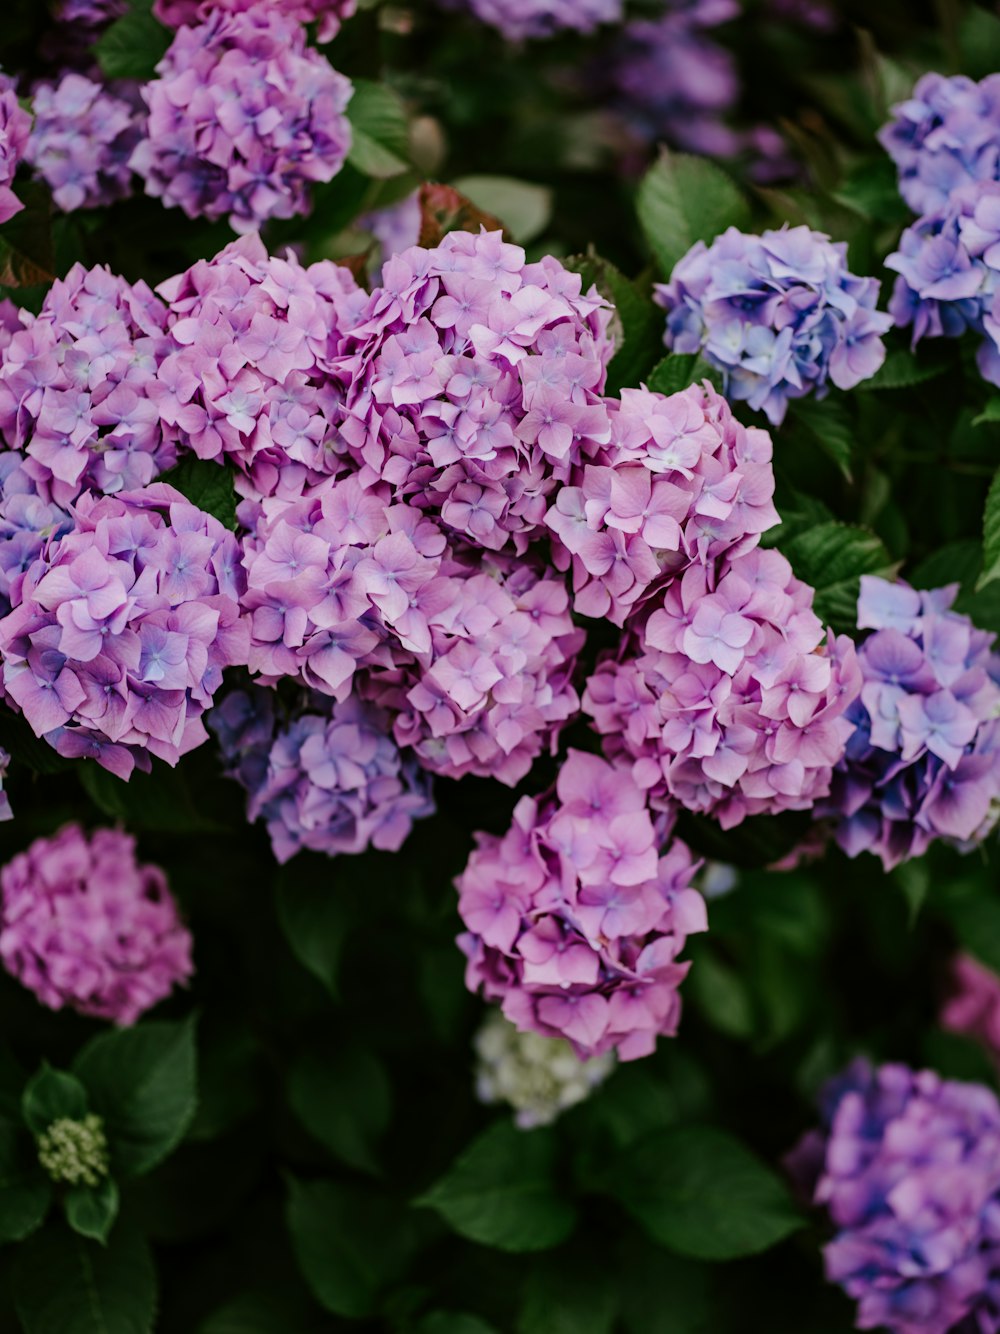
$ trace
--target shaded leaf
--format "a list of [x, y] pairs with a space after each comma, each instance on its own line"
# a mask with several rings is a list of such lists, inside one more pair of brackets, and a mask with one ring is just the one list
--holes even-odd
[[52, 1185], [39, 1166], [34, 1146], [28, 1136], [9, 1125], [0, 1124], [0, 1242], [21, 1241], [41, 1226], [52, 1200]]
[[156, 1299], [156, 1276], [149, 1248], [137, 1229], [121, 1227], [112, 1234], [107, 1247], [81, 1237], [64, 1226], [52, 1224], [18, 1247], [13, 1274], [13, 1293], [24, 1334], [153, 1334]]
[[854, 429], [848, 412], [842, 401], [827, 399], [819, 401], [807, 398], [793, 401], [790, 405], [789, 414], [794, 421], [802, 426], [831, 459], [849, 482], [852, 476], [851, 463], [854, 445]]
[[729, 226], [741, 228], [749, 223], [749, 207], [738, 187], [723, 170], [705, 158], [673, 153], [663, 148], [658, 160], [649, 170], [640, 185], [637, 200], [638, 216], [648, 243], [664, 275], [668, 277], [675, 265], [698, 240], [709, 242]]
[[275, 885], [278, 917], [286, 939], [299, 962], [318, 979], [332, 996], [336, 996], [336, 980], [343, 947], [354, 918], [349, 903], [329, 874], [321, 879], [313, 874], [313, 864], [300, 856], [279, 871]]
[[147, 830], [170, 833], [187, 833], [219, 830], [218, 823], [196, 806], [189, 791], [183, 771], [156, 762], [150, 774], [134, 771], [127, 783], [89, 759], [77, 764], [76, 768], [80, 783], [96, 807], [105, 815], [123, 822], [133, 831]]
[[129, 79], [148, 81], [153, 77], [156, 66], [165, 54], [171, 41], [171, 33], [152, 16], [150, 0], [134, 0], [129, 12], [108, 27], [93, 47], [93, 53], [105, 76], [110, 79]]
[[301, 1122], [333, 1155], [351, 1166], [370, 1172], [379, 1171], [372, 1146], [388, 1125], [391, 1111], [391, 1091], [383, 1066], [369, 1048], [358, 1045], [336, 1048], [322, 1053], [314, 1050], [303, 1053], [290, 1067], [287, 1086], [290, 1104]]
[[814, 606], [817, 615], [837, 631], [850, 632], [856, 627], [857, 601], [861, 576], [865, 573], [891, 577], [896, 567], [880, 539], [871, 531], [860, 527], [833, 521], [816, 525], [783, 542], [779, 528], [777, 544], [791, 564], [796, 577], [813, 586], [816, 591]]
[[219, 520], [229, 530], [237, 529], [236, 508], [238, 500], [233, 483], [233, 473], [228, 467], [216, 461], [200, 459], [193, 455], [188, 455], [176, 466], [158, 479], [176, 488], [195, 506]]
[[44, 1064], [26, 1085], [22, 1097], [22, 1113], [25, 1123], [35, 1136], [41, 1135], [54, 1121], [61, 1119], [81, 1120], [88, 1112], [88, 1098], [86, 1089], [79, 1079], [72, 1074], [52, 1069], [48, 1064]]
[[98, 1187], [77, 1186], [68, 1190], [63, 1199], [63, 1206], [67, 1222], [76, 1233], [104, 1244], [117, 1216], [119, 1204], [118, 1187], [112, 1178], [106, 1178]]
[[976, 586], [978, 590], [1000, 577], [1000, 469], [998, 469], [992, 481], [985, 505], [983, 524], [983, 569]]
[[952, 366], [951, 359], [937, 354], [918, 358], [911, 350], [897, 349], [888, 353], [885, 361], [875, 375], [861, 382], [854, 392], [889, 390], [911, 387], [928, 381], [946, 373]]

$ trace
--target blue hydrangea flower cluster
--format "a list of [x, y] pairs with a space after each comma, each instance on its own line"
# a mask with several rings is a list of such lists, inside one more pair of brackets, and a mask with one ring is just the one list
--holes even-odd
[[208, 717], [207, 722], [218, 738], [228, 771], [248, 791], [248, 820], [265, 820], [276, 859], [283, 864], [303, 847], [330, 855], [362, 852], [369, 847], [397, 851], [411, 831], [413, 821], [434, 814], [430, 779], [413, 756], [400, 751], [392, 737], [390, 717], [383, 711], [354, 697], [337, 704], [315, 694], [285, 722], [276, 718], [273, 692], [256, 687], [252, 692], [232, 691]]
[[817, 812], [837, 816], [836, 840], [851, 857], [866, 849], [877, 854], [887, 869], [924, 852], [935, 838], [978, 841], [995, 821], [1000, 788], [1000, 656], [990, 652], [994, 636], [976, 629], [969, 618], [951, 610], [958, 586], [922, 592], [865, 575], [858, 604], [858, 628], [872, 631], [857, 649], [864, 683], [847, 716], [856, 728], [835, 774], [829, 805]]
[[804, 226], [786, 227], [756, 236], [730, 228], [708, 246], [699, 241], [675, 266], [669, 282], [655, 287], [656, 301], [668, 311], [664, 344], [675, 353], [700, 353], [724, 375], [726, 396], [763, 411], [774, 426], [783, 420], [789, 401], [813, 392], [822, 398], [831, 383], [845, 390], [872, 376], [884, 362], [885, 349], [880, 337], [891, 327], [892, 318], [876, 309], [881, 284], [875, 278], [854, 276], [847, 268], [846, 246]]
[[1000, 1106], [994, 1093], [982, 1085], [941, 1079], [937, 1074], [894, 1064], [873, 1068], [858, 1060], [825, 1090], [822, 1101], [822, 1128], [807, 1135], [788, 1158], [789, 1170], [814, 1203], [826, 1208], [837, 1233], [824, 1249], [826, 1275], [858, 1303], [856, 1329], [885, 1329], [893, 1334], [995, 1334], [1000, 1328]]

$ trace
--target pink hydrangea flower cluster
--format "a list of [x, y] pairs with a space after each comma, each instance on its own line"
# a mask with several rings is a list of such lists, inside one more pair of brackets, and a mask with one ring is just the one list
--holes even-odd
[[385, 482], [395, 495], [439, 515], [445, 526], [482, 548], [522, 552], [542, 528], [551, 491], [566, 480], [584, 453], [610, 439], [609, 413], [601, 397], [612, 346], [607, 333], [611, 312], [594, 288], [583, 294], [581, 279], [550, 257], [528, 265], [523, 249], [504, 242], [501, 234], [453, 232], [431, 251], [415, 246], [390, 259], [356, 324], [347, 330], [337, 373], [344, 383], [345, 417], [339, 428], [343, 442], [361, 468], [363, 485]]
[[539, 575], [530, 563], [494, 557], [474, 565], [455, 558], [438, 524], [409, 504], [385, 504], [354, 475], [328, 483], [310, 497], [294, 503], [264, 502], [256, 529], [244, 538], [245, 606], [251, 623], [250, 667], [268, 684], [290, 676], [340, 701], [357, 689], [394, 712], [396, 741], [416, 750], [426, 768], [454, 777], [473, 772], [517, 783], [545, 743], [578, 707], [569, 676], [583, 635], [573, 629], [564, 582]]
[[[318, 22], [318, 38], [322, 43], [331, 40], [339, 30], [342, 22], [353, 15], [356, 9], [356, 0], [267, 0], [274, 10], [301, 23]], [[204, 21], [214, 9], [239, 13], [260, 4], [262, 0], [154, 0], [153, 13], [166, 27], [177, 28], [183, 25], [191, 26]]]
[[466, 985], [501, 1003], [503, 1012], [519, 1029], [568, 1039], [581, 1059], [614, 1049], [624, 1061], [650, 1054], [659, 1035], [674, 1035], [681, 1015], [678, 988], [690, 966], [677, 960], [689, 934], [707, 929], [704, 900], [690, 885], [696, 867], [687, 848], [677, 840], [659, 857], [663, 831], [655, 829], [642, 792], [626, 772], [595, 756], [571, 750], [561, 769], [554, 794], [518, 802], [510, 830], [501, 838], [478, 833], [476, 848], [458, 881], [460, 914], [467, 929], [458, 942], [467, 957]]
[[330, 445], [337, 414], [337, 398], [330, 381], [333, 357], [339, 346], [339, 331], [365, 297], [346, 268], [324, 261], [303, 268], [290, 252], [287, 258], [269, 257], [258, 235], [239, 238], [214, 257], [163, 283], [158, 290], [169, 303], [169, 333], [155, 380], [147, 387], [168, 435], [202, 458], [221, 459], [226, 454], [254, 478], [251, 494], [279, 491], [286, 497], [297, 497], [311, 477], [337, 470], [341, 461]]
[[995, 1064], [1000, 1068], [1000, 976], [970, 955], [963, 953], [955, 956], [951, 961], [949, 971], [950, 991], [940, 1011], [939, 1022], [942, 1028], [979, 1041]]
[[411, 831], [413, 822], [434, 813], [429, 779], [412, 756], [403, 755], [392, 737], [389, 715], [354, 696], [338, 704], [315, 694], [285, 722], [276, 719], [270, 691], [232, 692], [209, 715], [206, 721], [219, 740], [226, 768], [248, 791], [248, 821], [265, 820], [276, 860], [284, 864], [302, 848], [331, 855], [361, 853], [369, 847], [397, 852]]
[[610, 619], [619, 626], [643, 602], [690, 564], [705, 564], [728, 552], [732, 557], [757, 545], [760, 533], [780, 522], [772, 501], [774, 487], [770, 438], [764, 430], [742, 427], [725, 401], [707, 382], [669, 396], [642, 389], [623, 389], [620, 403], [608, 401], [611, 440], [575, 471], [572, 484], [559, 489], [545, 521], [558, 538], [555, 559], [562, 568], [571, 558], [576, 611]]
[[71, 1008], [82, 1014], [126, 1026], [192, 976], [191, 936], [183, 924], [161, 868], [136, 862], [134, 838], [114, 829], [97, 829], [89, 837], [79, 825], [68, 825], [52, 838], [39, 838], [0, 870], [0, 959], [7, 970], [51, 1009]]
[[34, 122], [25, 153], [26, 160], [51, 189], [55, 205], [64, 212], [105, 206], [132, 194], [133, 174], [129, 159], [142, 136], [144, 118], [141, 109], [80, 73], [68, 72], [56, 84], [40, 83], [32, 91]]
[[0, 73], [0, 224], [6, 222], [24, 207], [11, 188], [19, 164], [25, 157], [31, 126], [31, 117], [19, 104], [15, 82], [7, 75]]
[[126, 780], [135, 766], [148, 771], [152, 754], [172, 763], [208, 738], [201, 719], [221, 684], [223, 668], [246, 664], [249, 634], [237, 602], [242, 586], [236, 537], [169, 486], [161, 483], [114, 497], [83, 496], [75, 506], [73, 531], [51, 542], [20, 584], [18, 605], [0, 622], [4, 690], [36, 732], [68, 758], [89, 756]]
[[311, 185], [330, 181], [342, 168], [353, 139], [344, 113], [354, 88], [320, 53], [307, 46], [305, 29], [273, 4], [263, 3], [246, 10], [211, 9], [202, 24], [181, 28], [157, 69], [158, 77], [142, 88], [149, 110], [146, 136], [132, 154], [131, 167], [143, 177], [147, 193], [193, 217], [228, 218], [235, 231], [251, 232], [267, 219], [292, 217], [309, 211]]
[[37, 318], [24, 310], [19, 317], [23, 326], [0, 351], [0, 428], [7, 446], [26, 449], [29, 469], [45, 498], [65, 507], [87, 486], [106, 493], [143, 486], [176, 461], [174, 447], [166, 440], [151, 392], [165, 347], [166, 308], [142, 281], [131, 284], [101, 266], [88, 270], [77, 264], [49, 289]]
[[586, 686], [583, 703], [613, 760], [632, 765], [633, 777], [657, 807], [673, 800], [690, 810], [714, 815], [725, 829], [738, 825], [746, 816], [807, 809], [829, 793], [833, 768], [842, 757], [853, 726], [843, 715], [860, 690], [861, 677], [851, 639], [826, 635], [812, 608], [812, 589], [794, 578], [789, 563], [779, 552], [758, 549], [712, 566], [693, 565], [665, 589], [654, 611], [627, 633], [618, 656], [601, 664]]

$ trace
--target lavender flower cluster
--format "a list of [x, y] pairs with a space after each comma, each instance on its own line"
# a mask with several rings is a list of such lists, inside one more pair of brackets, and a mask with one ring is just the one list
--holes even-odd
[[704, 900], [690, 885], [696, 866], [684, 844], [675, 840], [661, 857], [667, 830], [653, 825], [642, 792], [626, 774], [600, 758], [571, 750], [562, 766], [555, 790], [539, 799], [522, 798], [515, 809], [513, 827], [501, 838], [480, 834], [466, 870], [458, 880], [459, 911], [467, 929], [458, 941], [468, 960], [466, 985], [501, 1003], [504, 1015], [520, 1029], [568, 1039], [581, 1060], [614, 1050], [626, 1061], [651, 1053], [658, 1035], [675, 1033], [681, 1012], [678, 988], [689, 966], [677, 961], [688, 935], [707, 929]]
[[864, 576], [858, 606], [858, 627], [872, 631], [857, 648], [863, 687], [846, 714], [854, 730], [836, 773], [830, 799], [817, 813], [837, 816], [836, 839], [851, 857], [866, 849], [877, 853], [887, 869], [924, 852], [936, 837], [962, 841], [980, 839], [1000, 814], [1000, 658], [990, 652], [994, 636], [976, 629], [967, 617], [951, 610], [958, 587], [919, 592], [902, 583], [891, 584], [872, 576]]
[[943, 1334], [960, 1329], [995, 1332], [1000, 1326], [1000, 1106], [994, 1093], [980, 1085], [944, 1080], [930, 1071], [916, 1072], [902, 1065], [884, 1065], [876, 1069], [859, 1060], [834, 1082], [823, 1095], [823, 1128], [808, 1135], [789, 1158], [789, 1169], [815, 1204], [824, 1207], [837, 1231], [824, 1250], [827, 1277], [858, 1302], [857, 1328], [889, 1330], [893, 1334]]
[[249, 233], [269, 218], [286, 218], [309, 211], [311, 185], [330, 181], [342, 167], [351, 145], [351, 129], [344, 113], [353, 91], [350, 81], [335, 71], [321, 54], [307, 46], [305, 29], [273, 4], [258, 4], [243, 10], [210, 8], [201, 24], [181, 27], [157, 69], [157, 78], [142, 87], [149, 112], [145, 135], [130, 157], [130, 167], [143, 178], [146, 192], [192, 217], [215, 219], [227, 216], [234, 230]]
[[130, 159], [143, 134], [145, 118], [137, 104], [110, 92], [84, 74], [70, 71], [54, 83], [39, 83], [32, 91], [32, 108], [34, 120], [24, 159], [50, 187], [55, 205], [65, 212], [105, 206], [131, 195], [133, 175]]
[[207, 722], [218, 739], [227, 771], [249, 791], [248, 821], [264, 820], [276, 859], [282, 864], [303, 848], [331, 855], [363, 852], [368, 846], [396, 852], [408, 836], [414, 821], [434, 813], [429, 778], [413, 757], [402, 754], [393, 740], [387, 713], [352, 697], [338, 703], [314, 694], [286, 721], [277, 720], [270, 692], [257, 688], [253, 692], [233, 691], [208, 716]]
[[180, 918], [163, 872], [157, 866], [137, 864], [134, 839], [114, 829], [97, 829], [89, 836], [77, 825], [68, 825], [52, 838], [39, 838], [0, 870], [0, 957], [6, 969], [51, 1009], [71, 1008], [82, 1014], [128, 1025], [192, 976], [191, 937]]
[[[318, 39], [323, 42], [331, 40], [339, 30], [341, 23], [355, 13], [356, 0], [270, 0], [271, 9], [300, 23], [318, 22]], [[212, 11], [243, 12], [254, 7], [261, 0], [154, 0], [153, 13], [166, 27], [194, 26], [208, 18]]]
[[24, 207], [11, 187], [19, 164], [25, 158], [31, 126], [31, 117], [19, 104], [14, 81], [0, 72], [0, 224], [8, 221]]
[[619, 22], [622, 17], [622, 0], [467, 0], [468, 7], [477, 19], [498, 29], [505, 39], [512, 42], [549, 37], [558, 32], [569, 31], [580, 33], [592, 33], [602, 24]]
[[699, 241], [675, 266], [669, 283], [656, 286], [655, 298], [668, 312], [664, 344], [675, 353], [700, 353], [723, 374], [726, 396], [763, 411], [774, 426], [782, 423], [789, 401], [811, 393], [823, 398], [830, 383], [847, 390], [874, 374], [886, 358], [881, 336], [892, 326], [891, 317], [875, 309], [881, 287], [877, 279], [858, 277], [847, 269], [846, 246], [804, 226], [786, 227], [755, 236], [730, 228], [708, 246]]
[[242, 587], [235, 536], [168, 485], [157, 483], [147, 489], [98, 498], [87, 492], [75, 505], [72, 531], [51, 541], [20, 581], [13, 610], [0, 621], [5, 697], [22, 711], [34, 732], [67, 758], [90, 756], [119, 777], [128, 778], [135, 767], [149, 770], [152, 754], [172, 764], [208, 737], [201, 719], [221, 684], [223, 668], [247, 662], [249, 633], [237, 602]]

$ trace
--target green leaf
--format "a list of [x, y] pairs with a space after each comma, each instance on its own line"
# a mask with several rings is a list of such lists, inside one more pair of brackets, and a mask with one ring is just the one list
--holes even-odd
[[836, 202], [871, 221], [898, 224], [905, 223], [910, 216], [906, 206], [900, 197], [896, 170], [890, 158], [881, 156], [872, 160], [866, 160], [833, 192], [832, 197]]
[[935, 353], [936, 359], [920, 359], [907, 349], [897, 349], [888, 354], [882, 366], [873, 376], [856, 386], [856, 392], [891, 390], [911, 387], [938, 377], [947, 372], [952, 364], [951, 360]]
[[586, 255], [571, 257], [564, 261], [566, 266], [581, 275], [585, 292], [594, 285], [614, 309], [611, 331], [617, 349], [608, 367], [607, 394], [616, 394], [622, 387], [638, 385], [662, 353], [663, 314], [643, 292], [612, 263], [592, 252]]
[[0, 228], [0, 286], [14, 289], [50, 283], [57, 276], [52, 237], [52, 209], [51, 196], [46, 186], [36, 180], [19, 184], [16, 192], [24, 207]]
[[986, 423], [991, 423], [1000, 422], [1000, 396], [994, 396], [989, 399], [985, 405], [983, 411], [972, 420], [974, 426]]
[[712, 1127], [678, 1127], [654, 1134], [621, 1152], [607, 1175], [617, 1199], [641, 1223], [656, 1241], [681, 1255], [708, 1260], [728, 1260], [764, 1251], [803, 1225], [780, 1178], [728, 1133]]
[[827, 399], [819, 402], [813, 399], [794, 400], [790, 407], [790, 415], [793, 421], [801, 425], [831, 459], [849, 482], [852, 477], [851, 461], [854, 447], [854, 429], [847, 409], [841, 401]]
[[497, 1334], [495, 1327], [487, 1323], [478, 1316], [463, 1312], [438, 1311], [429, 1314], [422, 1318], [416, 1328], [416, 1334]]
[[369, 1048], [357, 1045], [321, 1053], [314, 1050], [303, 1053], [292, 1065], [288, 1079], [288, 1095], [291, 1106], [306, 1129], [335, 1156], [352, 1167], [374, 1173], [380, 1171], [372, 1149], [374, 1142], [388, 1126], [391, 1109], [391, 1090], [382, 1064]]
[[959, 897], [944, 905], [945, 912], [952, 924], [962, 946], [993, 971], [1000, 974], [1000, 904], [994, 895], [981, 894]]
[[352, 144], [347, 161], [368, 177], [385, 178], [396, 176], [409, 169], [409, 129], [405, 107], [397, 94], [384, 84], [355, 78], [353, 94], [346, 113], [352, 127]]
[[98, 1187], [77, 1186], [68, 1190], [63, 1199], [63, 1206], [68, 1224], [78, 1234], [105, 1244], [118, 1212], [119, 1204], [118, 1188], [114, 1180], [108, 1176]]
[[350, 905], [328, 872], [321, 879], [312, 874], [315, 865], [301, 856], [280, 870], [276, 879], [276, 895], [278, 916], [287, 941], [299, 962], [318, 979], [332, 996], [336, 997], [336, 979], [344, 943], [353, 921]]
[[978, 590], [1000, 577], [1000, 469], [998, 469], [992, 481], [985, 505], [983, 525], [983, 569], [976, 586]]
[[36, 773], [49, 774], [64, 772], [75, 766], [73, 762], [60, 756], [54, 748], [41, 737], [37, 737], [23, 717], [4, 708], [0, 710], [0, 744], [19, 765], [23, 765]]
[[12, 1125], [0, 1124], [0, 1242], [21, 1241], [40, 1227], [52, 1200], [52, 1186], [39, 1166], [30, 1141], [23, 1132], [19, 1133]]
[[291, 1180], [286, 1219], [299, 1266], [316, 1299], [330, 1312], [355, 1319], [370, 1316], [378, 1310], [382, 1292], [404, 1274], [415, 1244], [416, 1234], [406, 1208], [368, 1186], [361, 1188], [329, 1180], [301, 1183]]
[[779, 528], [777, 544], [789, 561], [797, 578], [813, 586], [816, 591], [814, 606], [817, 615], [836, 630], [849, 633], [855, 629], [860, 578], [864, 573], [892, 577], [896, 567], [881, 541], [872, 531], [861, 527], [832, 521], [813, 526], [782, 543]]
[[552, 188], [504, 176], [468, 175], [453, 181], [452, 185], [478, 208], [498, 218], [514, 242], [523, 245], [543, 233], [551, 218], [553, 203]]
[[91, 1040], [74, 1061], [73, 1070], [87, 1088], [91, 1109], [103, 1117], [110, 1146], [113, 1171], [131, 1177], [147, 1172], [170, 1153], [181, 1140], [195, 1113], [196, 1101], [194, 1018], [178, 1023], [152, 1022], [128, 1029], [104, 1033]]
[[234, 489], [232, 471], [226, 466], [210, 460], [202, 460], [192, 455], [185, 458], [175, 467], [157, 479], [176, 488], [195, 506], [219, 520], [229, 530], [237, 529], [236, 507], [239, 500]]
[[709, 947], [698, 948], [687, 982], [688, 994], [695, 1006], [713, 1027], [731, 1037], [744, 1040], [752, 1036], [755, 1028], [754, 1005], [747, 981], [715, 952]]
[[619, 1296], [614, 1276], [601, 1266], [586, 1262], [586, 1258], [571, 1251], [565, 1254], [560, 1252], [531, 1267], [528, 1272], [523, 1301], [516, 1326], [517, 1334], [612, 1334], [618, 1312]]
[[909, 910], [909, 922], [912, 929], [930, 890], [931, 878], [930, 868], [924, 859], [902, 863], [893, 870], [892, 877], [899, 887], [907, 902]]
[[102, 814], [126, 824], [130, 830], [181, 834], [219, 831], [218, 823], [194, 804], [183, 770], [156, 762], [150, 774], [134, 771], [127, 783], [94, 762], [88, 760], [75, 766], [80, 783], [93, 803]]
[[706, 159], [663, 150], [658, 160], [650, 169], [639, 186], [637, 205], [639, 220], [649, 245], [664, 275], [669, 276], [675, 264], [699, 240], [709, 242], [729, 226], [744, 227], [750, 220], [748, 204], [738, 188], [725, 172]]
[[70, 1074], [52, 1069], [46, 1062], [28, 1083], [22, 1096], [22, 1112], [26, 1125], [36, 1137], [41, 1134], [55, 1121], [64, 1118], [80, 1121], [89, 1111], [87, 1092], [80, 1080]]
[[92, 48], [103, 73], [108, 79], [132, 79], [146, 82], [154, 76], [156, 66], [165, 54], [171, 41], [171, 33], [151, 15], [149, 0], [132, 4], [131, 11], [110, 25]]
[[550, 1130], [519, 1131], [506, 1119], [488, 1128], [462, 1153], [443, 1178], [415, 1203], [435, 1209], [455, 1231], [470, 1239], [497, 1248], [515, 1252], [541, 1250], [558, 1244], [570, 1234], [576, 1220], [573, 1204], [560, 1194], [555, 1179], [555, 1140]]
[[153, 1334], [156, 1300], [156, 1275], [148, 1245], [136, 1228], [117, 1228], [106, 1247], [82, 1238], [64, 1226], [52, 1224], [18, 1247], [13, 1274], [13, 1296], [24, 1334]]
[[647, 378], [646, 383], [650, 390], [668, 395], [681, 391], [688, 387], [698, 379], [697, 368], [701, 360], [696, 354], [670, 354], [659, 362]]

